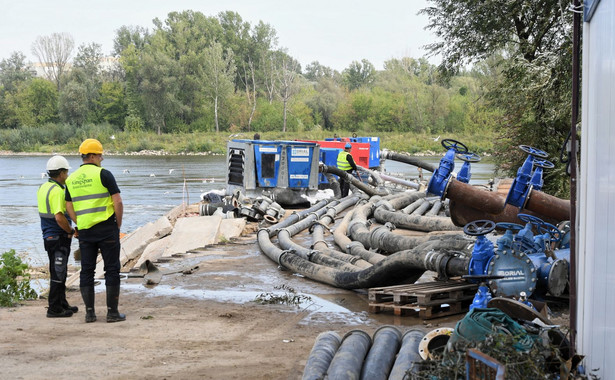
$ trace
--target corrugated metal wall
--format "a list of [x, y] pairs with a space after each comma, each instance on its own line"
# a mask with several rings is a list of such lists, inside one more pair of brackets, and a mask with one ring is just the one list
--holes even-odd
[[583, 24], [583, 65], [581, 153], [578, 212], [579, 218], [578, 231], [579, 257], [578, 277], [578, 352], [587, 356], [584, 364], [588, 370], [599, 368], [597, 374], [603, 379], [615, 379], [615, 37], [615, 0], [600, 0], [590, 21]]

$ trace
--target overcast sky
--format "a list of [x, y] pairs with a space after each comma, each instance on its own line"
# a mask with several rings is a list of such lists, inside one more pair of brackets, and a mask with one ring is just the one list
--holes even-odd
[[[427, 54], [421, 46], [434, 41], [434, 35], [424, 29], [428, 20], [417, 12], [428, 5], [427, 0], [383, 0], [379, 1], [347, 0], [215, 0], [9, 0], [2, 0], [2, 10], [0, 14], [0, 59], [7, 58], [15, 51], [22, 51], [30, 61], [38, 61], [31, 52], [31, 45], [38, 36], [47, 36], [53, 33], [68, 33], [75, 39], [75, 47], [93, 42], [101, 44], [104, 54], [109, 54], [112, 49], [116, 30], [123, 25], [144, 27], [152, 30], [154, 17], [165, 21], [168, 12], [188, 10], [199, 11], [208, 16], [215, 16], [220, 12], [228, 10], [235, 11], [246, 21], [254, 25], [260, 20], [271, 25], [277, 32], [280, 47], [284, 48], [305, 67], [309, 62], [318, 61], [323, 65], [342, 71], [353, 61], [368, 60], [378, 69], [382, 69], [386, 60], [407, 56], [417, 58]], [[437, 58], [430, 58], [431, 63], [439, 63]]]

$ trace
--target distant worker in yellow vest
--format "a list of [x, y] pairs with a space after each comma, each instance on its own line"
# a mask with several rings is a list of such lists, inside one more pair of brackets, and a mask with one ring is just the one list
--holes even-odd
[[[350, 143], [346, 143], [343, 151], [340, 152], [337, 157], [337, 165], [338, 169], [345, 170], [350, 176], [353, 171], [357, 172], [357, 167], [351, 154], [350, 155], [350, 151], [352, 147]], [[345, 197], [349, 194], [350, 183], [344, 179], [345, 178], [340, 177], [340, 181], [341, 197]]]
[[66, 216], [66, 204], [64, 196], [65, 182], [68, 177], [68, 172], [70, 168], [68, 161], [63, 156], [55, 155], [48, 160], [46, 167], [49, 180], [40, 186], [37, 193], [37, 201], [45, 249], [48, 255], [50, 277], [47, 318], [59, 318], [70, 317], [78, 311], [78, 307], [69, 305], [66, 299], [66, 289], [67, 267], [70, 251], [72, 238], [75, 233], [71, 219]]
[[118, 306], [120, 290], [120, 230], [123, 214], [123, 204], [119, 189], [113, 174], [109, 171], [101, 167], [103, 148], [101, 143], [95, 139], [87, 139], [80, 145], [79, 150], [83, 163], [66, 181], [66, 191], [65, 195], [67, 211], [72, 219], [76, 221], [78, 227], [81, 256], [80, 291], [86, 308], [85, 323], [96, 322], [94, 277], [98, 252], [100, 250], [104, 262], [107, 312], [106, 322], [117, 322], [126, 320], [126, 316], [118, 311]]

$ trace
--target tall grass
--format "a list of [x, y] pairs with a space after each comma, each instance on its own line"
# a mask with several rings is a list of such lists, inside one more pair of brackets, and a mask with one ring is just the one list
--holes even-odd
[[[225, 154], [227, 142], [232, 139], [253, 139], [253, 132], [233, 134], [229, 132], [180, 132], [160, 135], [147, 131], [121, 131], [107, 124], [76, 127], [66, 124], [49, 124], [39, 128], [27, 127], [0, 130], [0, 149], [7, 151], [35, 153], [76, 153], [81, 142], [87, 138], [95, 138], [101, 141], [107, 153], [121, 153], [163, 151], [170, 154], [188, 154], [192, 153], [215, 154]], [[381, 148], [397, 152], [438, 154], [445, 152], [440, 142], [446, 138], [455, 139], [465, 144], [471, 152], [482, 154], [492, 152], [495, 135], [491, 132], [476, 134], [450, 134], [438, 136], [423, 134], [389, 132], [367, 133], [361, 135], [381, 137]], [[260, 140], [322, 140], [335, 136], [350, 137], [352, 133], [345, 131], [326, 131], [316, 129], [308, 131], [284, 132], [260, 132]]]

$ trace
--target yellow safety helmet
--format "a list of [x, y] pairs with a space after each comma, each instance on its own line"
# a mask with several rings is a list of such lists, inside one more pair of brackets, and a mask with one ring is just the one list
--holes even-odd
[[87, 139], [82, 142], [82, 143], [79, 148], [79, 153], [82, 154], [101, 154], [103, 153], [103, 149], [102, 145], [98, 140], [94, 139]]

